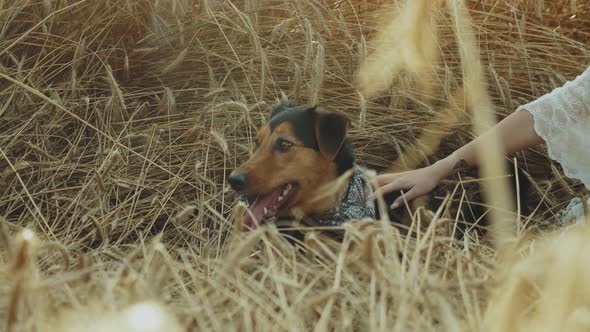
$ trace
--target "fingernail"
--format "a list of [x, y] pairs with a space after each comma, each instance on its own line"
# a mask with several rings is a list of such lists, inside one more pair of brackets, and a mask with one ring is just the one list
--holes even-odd
[[390, 210], [394, 210], [398, 208], [400, 204], [398, 202], [394, 202], [390, 207]]

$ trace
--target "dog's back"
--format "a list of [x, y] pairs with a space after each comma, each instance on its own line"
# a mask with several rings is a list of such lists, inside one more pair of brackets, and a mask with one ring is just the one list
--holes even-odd
[[[461, 173], [462, 177], [474, 178], [478, 180], [460, 184], [462, 188], [455, 195], [450, 205], [450, 212], [453, 217], [458, 215], [457, 219], [452, 217], [452, 225], [455, 229], [454, 234], [456, 238], [462, 238], [466, 233], [473, 232], [479, 236], [485, 235], [490, 222], [488, 210], [482, 192], [479, 169], [473, 168]], [[521, 207], [521, 215], [529, 214], [527, 199], [532, 185], [528, 177], [520, 167], [515, 173], [513, 164], [508, 164], [508, 176], [512, 200]], [[431, 211], [438, 210], [446, 195], [452, 192], [455, 186], [460, 182], [451, 180], [437, 186], [422, 202], [425, 208]], [[407, 229], [412, 218], [411, 213], [405, 205], [395, 210], [387, 209], [389, 218], [392, 222], [402, 224], [402, 229]], [[400, 195], [400, 192], [394, 192], [385, 195], [383, 198], [387, 208]], [[409, 203], [411, 211], [421, 205]], [[377, 208], [377, 219], [382, 218]], [[466, 194], [461, 196], [463, 189]]]

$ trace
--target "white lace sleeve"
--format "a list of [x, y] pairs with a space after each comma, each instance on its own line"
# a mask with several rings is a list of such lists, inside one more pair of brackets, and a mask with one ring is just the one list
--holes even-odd
[[561, 164], [566, 176], [573, 178], [580, 179], [586, 187], [590, 189], [590, 67], [576, 79], [530, 103], [519, 107], [517, 110], [523, 109], [528, 111], [533, 115], [535, 132], [547, 143], [549, 156]]

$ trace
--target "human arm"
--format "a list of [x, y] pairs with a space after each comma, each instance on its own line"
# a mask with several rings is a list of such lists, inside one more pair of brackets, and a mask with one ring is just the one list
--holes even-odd
[[[567, 176], [580, 179], [590, 189], [590, 66], [586, 71], [573, 80], [532, 102], [522, 106], [491, 129], [497, 131], [500, 147], [506, 155], [534, 146], [544, 141], [548, 147], [549, 156], [561, 164]], [[477, 146], [489, 136], [488, 132], [459, 149], [449, 156], [428, 167], [401, 173], [384, 174], [377, 177], [378, 190], [384, 193], [405, 189], [409, 190], [404, 197], [400, 197], [392, 204], [392, 208], [400, 206], [404, 198], [409, 201], [429, 193], [443, 179], [468, 166], [477, 166]]]
[[492, 131], [496, 131], [500, 146], [504, 154], [509, 154], [540, 144], [543, 140], [535, 133], [532, 113], [525, 110], [519, 110], [504, 119], [488, 132], [474, 139], [445, 158], [425, 168], [405, 172], [384, 174], [377, 176], [378, 190], [383, 194], [399, 190], [409, 190], [395, 201], [390, 208], [394, 209], [402, 204], [404, 199], [410, 201], [431, 192], [441, 180], [465, 168], [478, 165], [477, 154], [478, 146], [489, 137]]

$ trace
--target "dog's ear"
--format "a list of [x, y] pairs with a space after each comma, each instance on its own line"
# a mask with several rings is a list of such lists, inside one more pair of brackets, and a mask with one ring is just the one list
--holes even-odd
[[277, 115], [285, 111], [289, 108], [291, 107], [291, 105], [288, 100], [285, 99], [281, 101], [281, 103], [272, 109], [270, 115], [269, 120], [276, 116]]
[[343, 113], [338, 112], [318, 111], [315, 124], [315, 132], [316, 138], [320, 152], [329, 160], [334, 160], [342, 147], [346, 138], [346, 136], [350, 127], [350, 119]]

